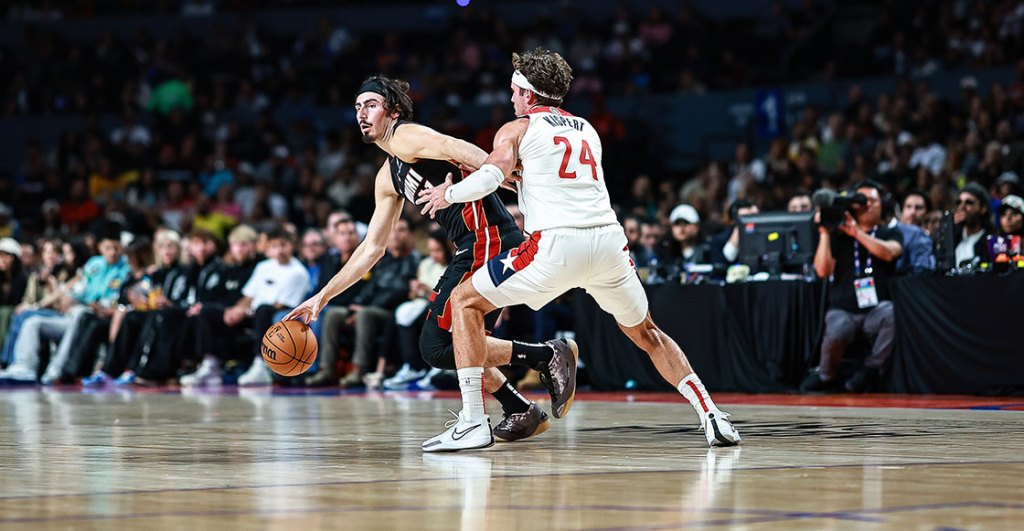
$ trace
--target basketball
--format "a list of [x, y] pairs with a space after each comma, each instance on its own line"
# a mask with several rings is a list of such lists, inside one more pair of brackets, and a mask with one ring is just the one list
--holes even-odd
[[268, 367], [276, 373], [283, 376], [295, 376], [306, 372], [316, 358], [318, 351], [318, 345], [315, 337], [308, 325], [296, 320], [285, 320], [274, 324], [267, 330], [263, 337], [261, 347], [261, 354]]

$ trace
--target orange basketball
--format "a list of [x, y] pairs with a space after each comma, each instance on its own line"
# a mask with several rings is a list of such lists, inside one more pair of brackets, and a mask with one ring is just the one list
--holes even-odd
[[316, 339], [312, 331], [305, 323], [295, 320], [285, 320], [274, 324], [267, 330], [262, 340], [261, 349], [262, 356], [268, 367], [276, 373], [283, 376], [293, 376], [301, 374], [308, 370], [317, 356], [318, 346]]

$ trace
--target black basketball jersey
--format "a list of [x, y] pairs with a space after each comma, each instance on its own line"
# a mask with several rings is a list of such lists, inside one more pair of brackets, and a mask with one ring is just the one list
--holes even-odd
[[[469, 236], [475, 236], [482, 233], [488, 227], [500, 227], [502, 231], [515, 226], [514, 220], [496, 194], [492, 193], [477, 201], [453, 205], [437, 213], [435, 219], [444, 229], [451, 240], [458, 245], [465, 243]], [[393, 183], [397, 193], [413, 203], [428, 181], [433, 187], [442, 184], [450, 172], [456, 184], [464, 177], [457, 165], [449, 161], [423, 159], [411, 164], [389, 155], [388, 160]], [[409, 122], [398, 122], [398, 126]]]

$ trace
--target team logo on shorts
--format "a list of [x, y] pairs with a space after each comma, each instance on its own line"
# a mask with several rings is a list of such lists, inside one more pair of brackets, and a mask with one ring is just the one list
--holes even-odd
[[494, 286], [498, 286], [517, 272], [514, 264], [515, 258], [514, 249], [498, 255], [489, 261], [487, 266], [490, 277]]

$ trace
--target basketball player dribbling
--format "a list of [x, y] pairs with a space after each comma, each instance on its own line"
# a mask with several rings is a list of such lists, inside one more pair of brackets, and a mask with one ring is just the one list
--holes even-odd
[[[524, 303], [535, 310], [570, 289], [582, 286], [604, 310], [612, 314], [625, 334], [650, 356], [660, 374], [687, 398], [699, 416], [708, 443], [712, 446], [732, 446], [742, 440], [726, 414], [717, 408], [677, 343], [655, 325], [648, 312], [648, 300], [627, 251], [625, 234], [612, 209], [603, 174], [601, 140], [590, 123], [559, 108], [572, 80], [571, 68], [559, 54], [538, 48], [522, 55], [513, 54], [512, 101], [517, 118], [497, 131], [492, 152], [477, 170], [458, 183], [447, 182], [421, 192], [417, 200], [431, 215], [453, 204], [478, 200], [509, 180], [516, 183], [529, 239], [517, 248], [498, 255], [473, 274], [472, 281], [461, 284], [452, 294], [453, 330], [463, 409], [449, 429], [423, 443], [423, 449], [468, 449], [486, 446], [490, 424], [484, 412], [480, 384], [484, 335], [483, 316], [497, 308]], [[568, 389], [552, 407], [557, 417], [567, 414], [575, 389]], [[576, 368], [560, 365], [552, 370], [553, 378]], [[521, 163], [521, 178], [513, 177], [513, 170]]]
[[[384, 254], [388, 237], [400, 217], [405, 200], [415, 201], [416, 194], [425, 187], [439, 185], [463, 174], [452, 161], [476, 169], [488, 154], [471, 144], [410, 121], [413, 112], [408, 83], [375, 75], [363, 82], [356, 95], [355, 110], [363, 141], [375, 144], [389, 155], [375, 178], [375, 207], [364, 242], [357, 247], [352, 256], [323, 289], [294, 309], [284, 319], [315, 320], [328, 302], [361, 279]], [[434, 290], [420, 339], [421, 354], [432, 367], [456, 369], [451, 331], [452, 311], [449, 298], [454, 288], [490, 259], [521, 244], [525, 238], [496, 194], [485, 194], [458, 207], [435, 212], [437, 220], [457, 247], [454, 257]], [[552, 382], [548, 375], [550, 367], [564, 365], [567, 358], [575, 361], [576, 346], [572, 341], [555, 340], [534, 344], [488, 338], [481, 344], [481, 366], [487, 367], [485, 387], [502, 405], [505, 415], [492, 434], [503, 441], [514, 441], [541, 434], [548, 428], [550, 420], [538, 405], [525, 399], [496, 367], [513, 363], [539, 370], [555, 401], [559, 392], [570, 385], [564, 382]], [[488, 326], [493, 326], [498, 314], [488, 315]], [[488, 446], [495, 442], [488, 429]]]

